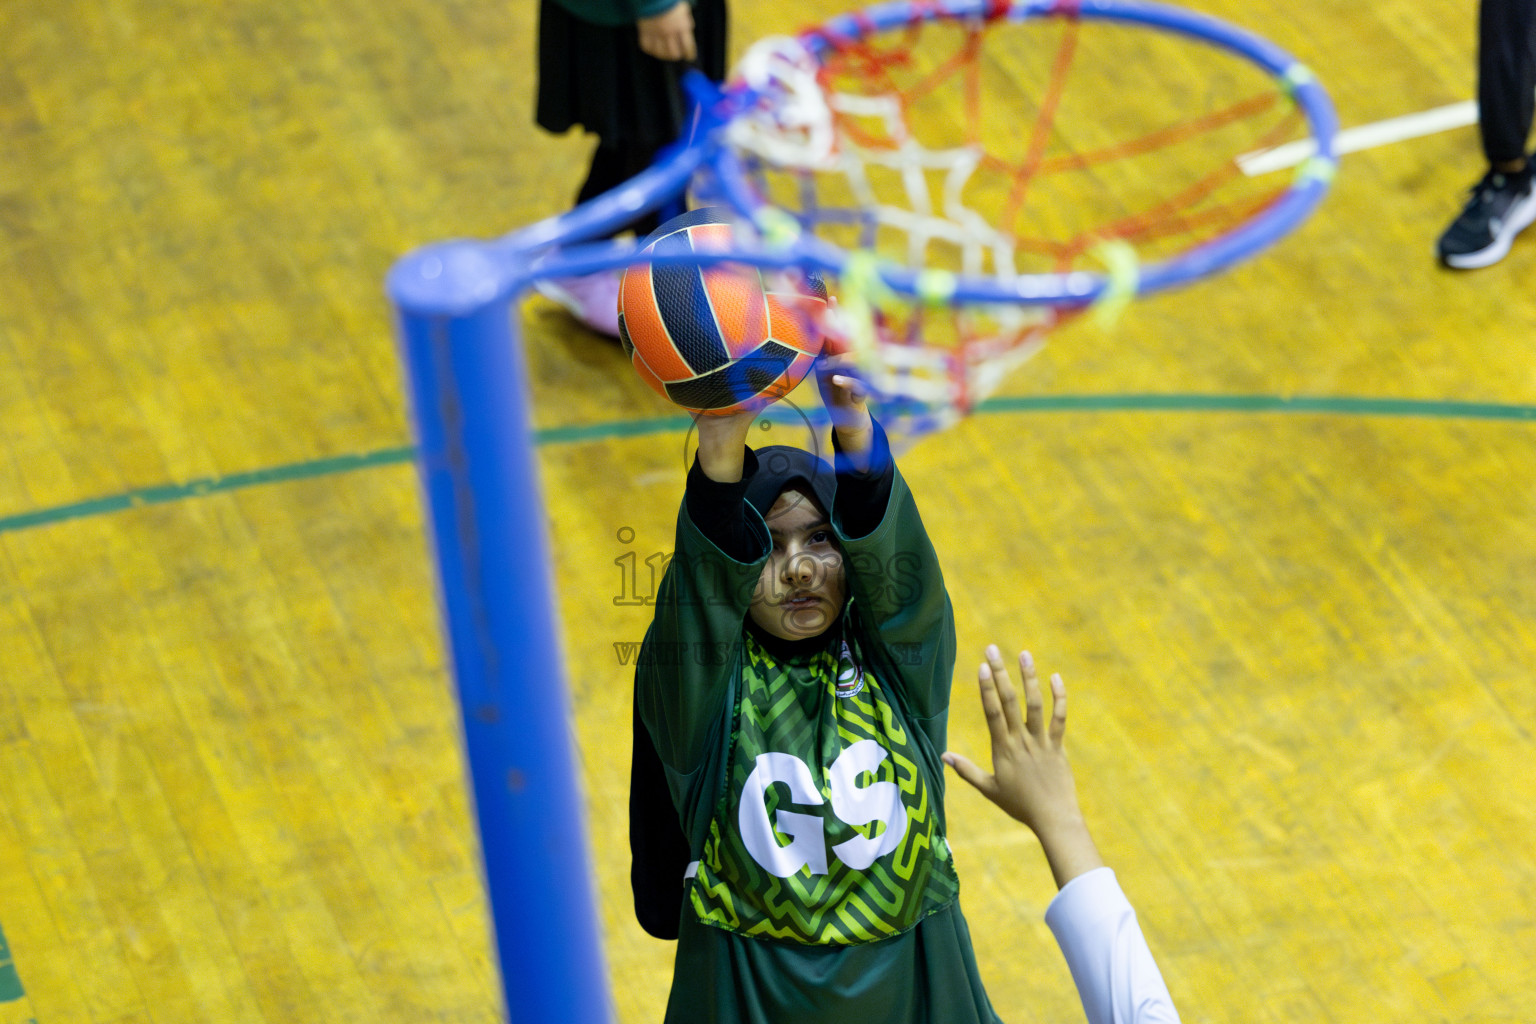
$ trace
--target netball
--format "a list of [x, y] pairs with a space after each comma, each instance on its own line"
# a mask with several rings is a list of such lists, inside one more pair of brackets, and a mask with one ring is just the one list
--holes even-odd
[[[757, 268], [740, 264], [689, 262], [643, 262], [626, 270], [619, 295], [619, 338], [637, 373], [663, 397], [692, 412], [721, 415], [768, 404], [790, 393], [806, 375], [823, 345], [817, 322], [827, 303], [827, 292], [819, 277], [798, 272], [765, 274]], [[723, 210], [693, 210], [660, 226], [640, 254], [645, 257], [684, 256], [731, 249], [734, 230]]]

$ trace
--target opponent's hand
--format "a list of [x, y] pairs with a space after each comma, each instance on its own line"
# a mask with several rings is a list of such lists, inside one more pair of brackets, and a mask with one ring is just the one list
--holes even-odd
[[1018, 697], [996, 645], [987, 647], [985, 663], [978, 670], [981, 699], [989, 730], [993, 754], [993, 773], [987, 773], [965, 757], [948, 751], [942, 757], [962, 778], [1015, 819], [1029, 827], [1040, 839], [1059, 886], [1102, 863], [1082, 816], [1064, 744], [1066, 720], [1066, 690], [1059, 673], [1050, 678], [1054, 706], [1048, 723], [1045, 717], [1041, 690], [1032, 656], [1026, 651], [1020, 654], [1019, 663], [1024, 685], [1024, 712], [1021, 717]]
[[724, 415], [699, 414], [694, 418], [699, 440], [698, 457], [700, 467], [710, 479], [720, 483], [734, 483], [740, 481], [744, 470], [746, 440], [752, 424], [761, 412], [760, 407]]
[[694, 21], [690, 4], [685, 0], [680, 1], [660, 14], [638, 19], [639, 45], [643, 52], [659, 60], [693, 62], [697, 56], [694, 34]]

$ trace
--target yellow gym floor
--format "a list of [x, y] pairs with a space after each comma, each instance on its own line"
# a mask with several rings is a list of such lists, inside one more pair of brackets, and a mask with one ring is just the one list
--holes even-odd
[[[383, 274], [403, 251], [439, 238], [495, 235], [566, 208], [585, 167], [587, 140], [544, 136], [532, 123], [535, 4], [452, 0], [261, 2], [13, 0], [0, 8], [0, 938], [0, 1024], [497, 1020], [497, 996]], [[1491, 269], [1456, 275], [1435, 266], [1431, 247], [1482, 167], [1474, 128], [1351, 154], [1321, 212], [1276, 248], [1226, 275], [1133, 305], [1113, 328], [1085, 319], [1063, 331], [1003, 389], [1016, 402], [919, 443], [901, 458], [944, 563], [960, 622], [951, 745], [986, 755], [972, 668], [983, 645], [1029, 646], [1072, 690], [1069, 742], [1090, 823], [1134, 904], [1185, 1021], [1511, 1022], [1536, 1020], [1536, 237]], [[684, 433], [636, 426], [673, 413], [629, 372], [618, 350], [537, 297], [522, 309], [606, 946], [621, 1021], [658, 1021], [669, 984], [671, 945], [645, 937], [630, 915], [625, 834], [630, 675], [621, 646], [643, 636], [647, 609], [618, 603], [622, 559], [667, 550], [682, 483]], [[1364, 4], [1197, 0], [1195, 5], [1269, 37], [1320, 72], [1348, 126], [1450, 104], [1473, 95], [1473, 0], [1393, 0]], [[987, 988], [1008, 1022], [1080, 1021], [1071, 981], [1040, 918], [1054, 890], [1037, 843], [955, 780], [948, 793], [952, 839]], [[842, 6], [737, 0], [733, 45], [814, 22]], [[1044, 410], [1028, 399], [1079, 395], [1070, 409]]]

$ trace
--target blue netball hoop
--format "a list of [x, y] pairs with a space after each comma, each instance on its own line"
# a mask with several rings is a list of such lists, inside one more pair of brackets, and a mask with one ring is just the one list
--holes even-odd
[[[449, 241], [426, 246], [403, 257], [388, 274], [412, 408], [441, 602], [460, 708], [492, 921], [509, 1016], [516, 1021], [598, 1022], [612, 1019], [588, 857], [543, 505], [541, 501], [516, 302], [536, 280], [624, 267], [634, 258], [636, 243], [589, 241], [691, 191], [735, 209], [748, 227], [741, 250], [661, 262], [729, 261], [766, 267], [811, 269], [835, 281], [849, 319], [834, 325], [862, 344], [876, 394], [919, 432], [952, 420], [1033, 347], [1057, 314], [1188, 284], [1255, 255], [1297, 227], [1323, 199], [1334, 173], [1336, 119], [1325, 91], [1305, 67], [1263, 39], [1204, 15], [1132, 0], [998, 2], [952, 0], [934, 3], [890, 3], [838, 18], [793, 40], [766, 44], [722, 92], [694, 82], [699, 124], [690, 141], [629, 183], [570, 212], [491, 241]], [[984, 34], [997, 25], [1048, 20], [1115, 23], [1155, 29], [1230, 53], [1263, 70], [1298, 109], [1317, 150], [1286, 189], [1241, 223], [1149, 263], [1107, 247], [1100, 266], [1033, 270], [1013, 266], [1008, 234], [973, 217], [964, 195], [954, 209], [962, 230], [816, 193], [809, 182], [832, 166], [847, 179], [847, 154], [855, 148], [822, 113], [875, 100], [810, 94], [839, 60], [869, 57], [865, 47], [933, 22]], [[932, 265], [832, 240], [866, 228], [877, 238], [892, 217], [917, 224], [918, 239], [951, 231], [954, 265]], [[912, 341], [910, 326], [937, 311], [1003, 323], [1003, 334], [945, 352]], [[763, 183], [780, 172], [802, 187], [788, 199]], [[786, 152], [804, 165], [780, 169], [774, 156]], [[960, 146], [949, 155], [961, 169], [969, 158]]]

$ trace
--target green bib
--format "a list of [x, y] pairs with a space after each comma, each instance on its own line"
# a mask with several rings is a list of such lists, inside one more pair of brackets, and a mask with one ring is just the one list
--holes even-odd
[[716, 806], [689, 897], [700, 922], [746, 935], [825, 945], [867, 943], [898, 934], [957, 899], [958, 883], [938, 819], [937, 798], [926, 777], [910, 733], [884, 685], [862, 665], [858, 648], [847, 640], [803, 664], [780, 664], [748, 633], [744, 645], [744, 663], [724, 793]]

